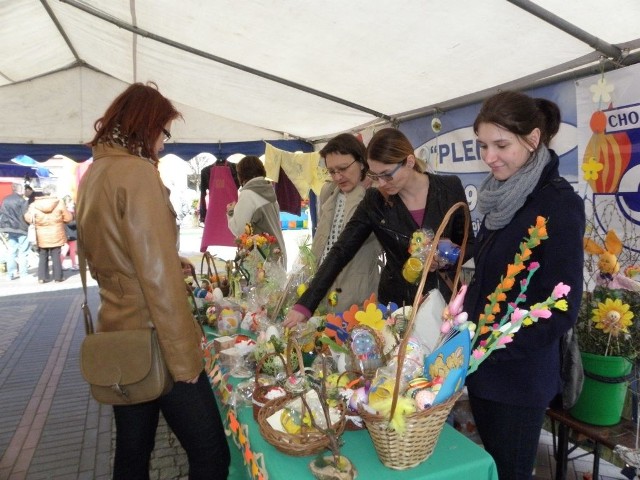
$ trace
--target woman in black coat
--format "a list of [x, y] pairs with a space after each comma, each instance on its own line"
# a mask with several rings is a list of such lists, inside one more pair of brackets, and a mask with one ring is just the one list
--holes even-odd
[[[477, 236], [474, 277], [470, 283], [465, 300], [465, 309], [471, 321], [477, 321], [487, 302], [487, 296], [493, 292], [513, 259], [529, 227], [535, 225], [537, 215], [547, 218], [548, 239], [532, 250], [531, 261], [541, 264], [526, 290], [527, 301], [523, 308], [546, 299], [560, 281], [572, 288], [568, 296], [569, 308], [566, 312], [554, 309], [550, 319], [540, 319], [535, 325], [520, 329], [506, 348], [494, 351], [467, 380], [471, 406], [479, 433], [485, 447], [497, 463], [500, 480], [531, 479], [545, 411], [552, 399], [561, 392], [560, 363], [560, 338], [575, 324], [580, 304], [583, 281], [583, 238], [585, 226], [584, 204], [569, 183], [559, 175], [559, 158], [547, 145], [560, 126], [560, 111], [555, 103], [542, 99], [534, 99], [517, 92], [501, 92], [485, 102], [474, 124], [483, 159], [492, 171], [479, 188], [478, 207], [484, 218]], [[516, 287], [510, 290], [501, 305], [501, 311], [506, 311], [506, 304], [514, 301], [520, 289]], [[528, 275], [526, 269], [515, 278], [516, 285]]]
[[[406, 281], [402, 275], [402, 268], [409, 255], [409, 244], [413, 233], [421, 228], [437, 230], [450, 207], [458, 202], [466, 202], [466, 196], [461, 182], [458, 177], [425, 173], [423, 163], [415, 157], [413, 146], [402, 132], [390, 127], [377, 132], [367, 146], [368, 177], [377, 183], [377, 188], [369, 188], [357, 209], [321, 265], [308, 288], [284, 319], [284, 326], [290, 327], [308, 319], [324, 297], [339, 273], [352, 258], [372, 232], [384, 250], [386, 262], [381, 274], [378, 290], [378, 302], [385, 304], [393, 301], [398, 305], [411, 305], [417, 292], [417, 286]], [[459, 245], [464, 241], [464, 214], [458, 209], [442, 234]], [[450, 289], [435, 271], [428, 275], [424, 291], [439, 287], [446, 299], [450, 296]], [[470, 225], [467, 252], [472, 251], [473, 233]]]

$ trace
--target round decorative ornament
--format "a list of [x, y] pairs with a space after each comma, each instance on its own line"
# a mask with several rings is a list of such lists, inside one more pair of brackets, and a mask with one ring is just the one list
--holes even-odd
[[434, 133], [438, 133], [440, 132], [442, 128], [442, 124], [441, 121], [438, 117], [434, 117], [431, 122], [431, 127]]

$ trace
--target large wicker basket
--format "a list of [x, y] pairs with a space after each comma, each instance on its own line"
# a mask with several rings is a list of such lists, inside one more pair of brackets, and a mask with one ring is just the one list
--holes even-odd
[[[391, 413], [387, 416], [372, 414], [360, 407], [359, 412], [369, 432], [379, 458], [384, 465], [392, 469], [403, 470], [417, 466], [428, 458], [432, 454], [443, 427], [449, 414], [461, 392], [456, 393], [444, 403], [410, 414], [406, 416], [406, 429], [402, 434], [389, 428], [389, 421], [393, 416], [397, 403], [400, 386], [400, 370], [396, 376]], [[415, 321], [415, 317], [422, 298], [422, 293], [436, 250], [432, 248], [425, 262], [420, 283], [414, 302], [410, 319], [406, 329], [406, 334], [399, 346], [398, 361], [398, 371], [402, 368], [408, 341]], [[437, 231], [433, 240], [434, 246], [438, 242], [449, 220], [455, 211], [461, 208], [465, 216], [465, 235], [458, 260], [452, 297], [455, 296], [465, 253], [470, 219], [468, 208], [465, 202], [458, 202], [449, 209]]]
[[[294, 456], [306, 456], [316, 454], [328, 448], [330, 443], [329, 436], [316, 429], [302, 425], [299, 433], [293, 434], [275, 429], [267, 420], [270, 416], [282, 409], [297, 397], [301, 397], [305, 393], [301, 392], [295, 394], [289, 393], [283, 397], [267, 401], [259, 410], [257, 414], [257, 421], [261, 433], [267, 442], [283, 453]], [[298, 344], [291, 339], [287, 345], [285, 358], [292, 359], [292, 349], [296, 350], [299, 370], [304, 370], [302, 353]], [[343, 405], [339, 405], [340, 417], [330, 428], [339, 436], [345, 429], [345, 409]], [[285, 365], [288, 376], [292, 375], [293, 369], [292, 361], [287, 361]], [[303, 401], [303, 412], [305, 407]]]

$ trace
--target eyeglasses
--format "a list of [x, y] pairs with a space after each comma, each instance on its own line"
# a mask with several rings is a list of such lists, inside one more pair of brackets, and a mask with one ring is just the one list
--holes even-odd
[[162, 132], [163, 132], [165, 136], [164, 137], [164, 142], [166, 142], [170, 140], [172, 138], [171, 133], [164, 128], [162, 128]]
[[394, 176], [400, 168], [406, 164], [406, 159], [405, 159], [389, 172], [385, 173], [377, 174], [371, 172], [367, 172], [366, 175], [371, 179], [375, 181], [382, 180], [389, 182], [393, 180]]
[[355, 160], [350, 163], [350, 164], [346, 166], [328, 170], [329, 175], [333, 177], [333, 176], [338, 175], [338, 174], [343, 175], [346, 170], [358, 160], [353, 159]]

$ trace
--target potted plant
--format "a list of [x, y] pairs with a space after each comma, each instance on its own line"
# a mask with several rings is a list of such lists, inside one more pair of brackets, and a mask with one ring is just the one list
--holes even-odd
[[576, 404], [570, 411], [572, 415], [579, 420], [596, 425], [613, 425], [620, 422], [630, 374], [634, 362], [640, 354], [640, 293], [623, 289], [613, 289], [600, 285], [591, 292], [585, 292], [576, 326], [576, 330], [585, 372], [585, 380], [582, 392]]

